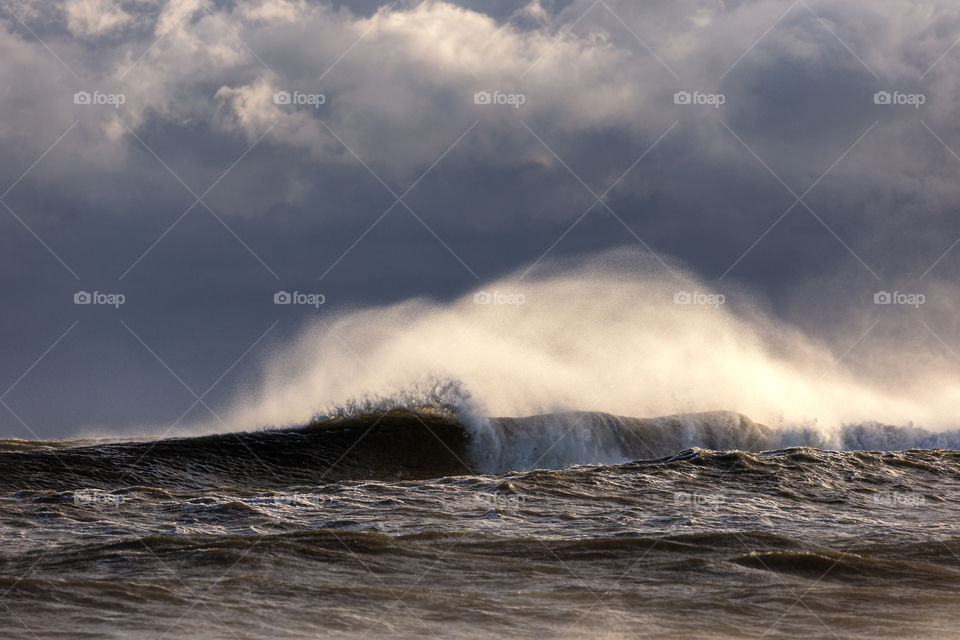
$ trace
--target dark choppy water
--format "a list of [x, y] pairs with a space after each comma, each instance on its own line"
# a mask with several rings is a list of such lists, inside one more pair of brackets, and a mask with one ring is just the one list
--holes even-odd
[[[944, 449], [871, 452], [795, 447], [763, 451], [776, 434], [735, 414], [707, 414], [650, 421], [618, 419], [598, 414], [572, 414], [468, 428], [450, 418], [394, 412], [292, 430], [131, 443], [44, 443], [0, 440], [0, 636], [7, 638], [212, 638], [743, 637], [960, 637], [960, 452]], [[600, 461], [659, 456], [659, 460], [524, 471], [500, 469], [563, 465], [581, 455]], [[932, 437], [874, 428], [880, 438]], [[676, 449], [684, 443], [740, 450]]]

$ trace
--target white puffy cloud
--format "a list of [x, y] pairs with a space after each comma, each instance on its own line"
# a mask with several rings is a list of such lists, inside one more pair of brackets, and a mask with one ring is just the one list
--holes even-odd
[[[83, 154], [123, 165], [127, 157], [118, 148], [132, 142], [119, 119], [135, 130], [146, 125], [210, 129], [228, 140], [240, 135], [250, 144], [271, 129], [264, 143], [293, 149], [309, 162], [357, 165], [345, 144], [385, 179], [407, 185], [477, 121], [478, 125], [453, 155], [487, 166], [538, 166], [563, 172], [562, 164], [523, 126], [534, 129], [566, 161], [581, 156], [593, 183], [612, 184], [626, 165], [604, 158], [598, 136], [615, 135], [627, 141], [635, 158], [676, 120], [683, 151], [670, 162], [732, 166], [767, 177], [762, 166], [720, 124], [721, 119], [799, 191], [826, 169], [876, 118], [882, 121], [863, 144], [899, 149], [897, 154], [851, 153], [832, 173], [851, 180], [850, 190], [883, 190], [893, 200], [909, 195], [937, 208], [958, 195], [943, 158], [930, 154], [941, 145], [919, 122], [920, 118], [949, 145], [960, 144], [954, 122], [960, 54], [951, 48], [960, 32], [960, 10], [946, 3], [892, 2], [833, 5], [764, 2], [726, 3], [679, 2], [647, 4], [577, 0], [556, 13], [533, 1], [504, 21], [451, 2], [432, 0], [358, 16], [347, 9], [290, 0], [264, 0], [230, 6], [195, 0], [123, 5], [107, 0], [75, 0], [64, 3], [11, 5], [31, 19], [46, 47], [12, 21], [6, 21], [8, 61], [2, 70], [14, 90], [1, 97], [6, 135], [63, 130], [74, 117], [81, 120]], [[925, 92], [923, 111], [897, 108], [877, 112], [870, 100], [874, 89]], [[120, 110], [74, 108], [68, 97], [76, 90], [123, 92], [126, 102]], [[727, 101], [721, 110], [676, 107], [671, 100], [676, 90], [723, 92]], [[522, 94], [523, 106], [473, 104], [478, 91]], [[278, 91], [324, 95], [320, 106], [276, 104]], [[649, 194], [650, 184], [626, 182], [621, 188]], [[51, 69], [47, 83], [23, 69]], [[60, 19], [69, 26], [69, 38], [54, 27]], [[89, 37], [100, 37], [93, 49], [82, 44]], [[55, 51], [70, 70], [57, 63], [49, 51]], [[290, 184], [303, 184], [293, 168]]]
[[78, 36], [98, 36], [108, 34], [119, 30], [129, 25], [133, 22], [132, 16], [124, 10], [120, 2], [116, 0], [68, 0], [65, 4], [65, 10], [70, 31]]

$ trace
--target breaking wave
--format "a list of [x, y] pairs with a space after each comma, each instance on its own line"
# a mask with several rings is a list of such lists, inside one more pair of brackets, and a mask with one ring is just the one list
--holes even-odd
[[[691, 414], [723, 408], [738, 411], [781, 432], [786, 443], [814, 442], [826, 447], [910, 446], [911, 442], [941, 443], [942, 439], [912, 430], [913, 423], [935, 432], [959, 428], [960, 378], [955, 358], [914, 318], [865, 302], [860, 315], [814, 336], [774, 316], [748, 294], [726, 283], [722, 295], [675, 264], [668, 268], [649, 254], [615, 250], [589, 258], [542, 263], [529, 273], [516, 273], [448, 302], [416, 299], [384, 307], [346, 310], [305, 327], [297, 339], [270, 352], [263, 363], [263, 378], [255, 388], [243, 387], [222, 417], [237, 429], [303, 424], [322, 406], [324, 414], [370, 412], [383, 408], [380, 398], [394, 398], [396, 406], [456, 405], [471, 423], [476, 416], [523, 416], [593, 410], [628, 416]], [[605, 433], [593, 435], [576, 426], [579, 436], [557, 446], [572, 460], [582, 458], [574, 449], [581, 444], [600, 456], [614, 440], [602, 420], [594, 426]], [[919, 328], [928, 349], [907, 340]], [[200, 431], [219, 431], [222, 422], [194, 426]], [[513, 436], [491, 433], [488, 440], [510, 442]], [[940, 327], [931, 304], [927, 325]], [[880, 424], [904, 426], [901, 431], [886, 431]], [[375, 401], [350, 402], [373, 395]], [[859, 431], [842, 425], [863, 424]], [[716, 304], [694, 304], [702, 299]]]
[[560, 469], [576, 465], [613, 465], [631, 461], [664, 459], [689, 450], [756, 452], [794, 447], [856, 450], [955, 449], [960, 438], [960, 432], [938, 432], [870, 423], [847, 425], [830, 435], [811, 427], [772, 429], [736, 412], [716, 411], [647, 418], [622, 417], [605, 413], [576, 411], [521, 417], [483, 418], [466, 414], [451, 404], [407, 406], [369, 411], [368, 404], [360, 403], [317, 418], [305, 426], [182, 438], [118, 442], [46, 442], [0, 441], [0, 488], [61, 489], [84, 487], [111, 489], [126, 486], [178, 487], [269, 486], [313, 485], [344, 480], [413, 480], [460, 475], [493, 474], [542, 468]]

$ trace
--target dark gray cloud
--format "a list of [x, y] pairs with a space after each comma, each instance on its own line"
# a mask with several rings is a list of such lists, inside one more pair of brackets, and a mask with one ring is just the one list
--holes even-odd
[[[0, 14], [0, 146], [0, 192], [10, 211], [0, 208], [3, 314], [0, 320], [0, 393], [12, 385], [0, 417], [4, 434], [27, 437], [171, 423], [216, 381], [207, 402], [214, 410], [257, 380], [258, 362], [315, 317], [421, 296], [448, 300], [544, 256], [583, 255], [622, 245], [642, 246], [688, 265], [707, 282], [748, 288], [785, 321], [848, 346], [870, 291], [894, 287], [937, 290], [960, 274], [957, 210], [960, 136], [957, 125], [960, 11], [946, 2], [921, 11], [911, 2], [801, 3], [586, 2], [492, 3], [260, 2], [73, 2], [12, 2]], [[280, 289], [324, 293], [321, 309], [274, 306], [272, 294]], [[951, 296], [943, 293], [930, 320], [948, 342], [957, 336]], [[124, 293], [120, 309], [72, 304], [76, 290]], [[674, 104], [677, 91], [724, 95], [721, 106]], [[523, 105], [475, 104], [475, 92], [522, 94]], [[924, 105], [874, 104], [876, 91], [923, 96]], [[74, 104], [77, 91], [109, 103], [120, 93], [124, 104]], [[309, 104], [276, 104], [279, 91]], [[183, 422], [209, 418], [200, 405]], [[233, 364], [271, 327], [245, 359]]]

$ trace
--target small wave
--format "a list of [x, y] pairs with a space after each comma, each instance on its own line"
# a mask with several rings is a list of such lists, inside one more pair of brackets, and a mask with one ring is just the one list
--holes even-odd
[[826, 431], [811, 426], [787, 427], [777, 429], [772, 435], [769, 448], [780, 448], [799, 446], [849, 451], [896, 451], [912, 449], [960, 449], [960, 430], [934, 432], [910, 425], [904, 426], [889, 425], [876, 422], [859, 423], [842, 425], [838, 430]]
[[926, 584], [935, 578], [957, 579], [957, 572], [932, 563], [875, 558], [858, 554], [829, 551], [774, 551], [770, 552], [752, 552], [732, 560], [736, 564], [758, 570], [802, 576], [818, 581], [874, 583], [878, 579], [905, 581], [912, 579], [919, 584]]

